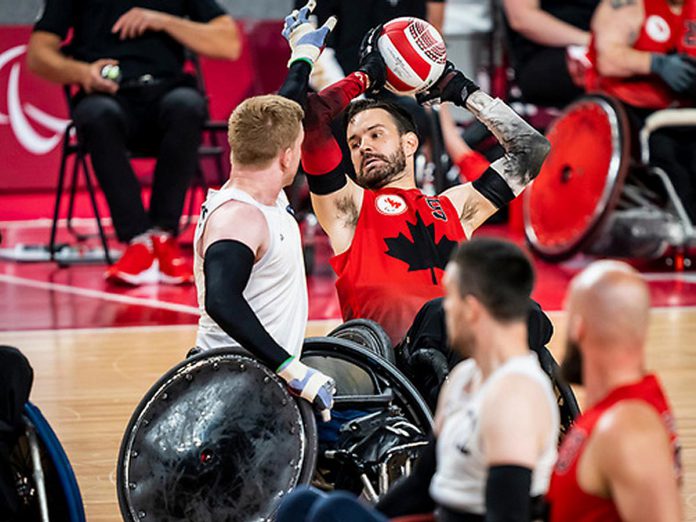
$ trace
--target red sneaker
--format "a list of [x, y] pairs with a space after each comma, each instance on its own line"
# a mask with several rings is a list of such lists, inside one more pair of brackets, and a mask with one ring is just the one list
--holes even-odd
[[164, 283], [176, 285], [193, 283], [194, 279], [192, 263], [183, 255], [174, 237], [166, 234], [158, 234], [152, 236], [152, 240], [155, 256], [159, 263], [159, 280]]
[[143, 284], [158, 283], [158, 262], [151, 248], [147, 243], [139, 242], [135, 242], [128, 246], [120, 259], [106, 270], [105, 276], [106, 280], [113, 283], [135, 286]]

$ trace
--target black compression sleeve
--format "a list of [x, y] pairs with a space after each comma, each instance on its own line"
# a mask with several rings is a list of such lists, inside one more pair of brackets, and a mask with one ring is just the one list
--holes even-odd
[[485, 522], [528, 522], [530, 518], [530, 511], [531, 507], [530, 494], [532, 470], [525, 467], [513, 465], [498, 465], [489, 467], [486, 485], [486, 513]]
[[278, 93], [279, 95], [295, 101], [301, 105], [303, 109], [306, 109], [306, 101], [309, 78], [312, 68], [310, 64], [303, 60], [297, 60], [290, 67], [286, 78]]
[[378, 510], [390, 518], [409, 515], [428, 513], [433, 512], [435, 508], [435, 504], [429, 493], [430, 482], [436, 471], [436, 439], [431, 436], [412, 472], [409, 476], [397, 481], [379, 501], [376, 506]]
[[205, 309], [209, 316], [230, 336], [274, 371], [291, 356], [274, 340], [260, 322], [244, 297], [243, 292], [249, 280], [255, 257], [253, 251], [246, 245], [236, 240], [220, 240], [210, 245], [205, 252], [204, 264], [205, 286]]

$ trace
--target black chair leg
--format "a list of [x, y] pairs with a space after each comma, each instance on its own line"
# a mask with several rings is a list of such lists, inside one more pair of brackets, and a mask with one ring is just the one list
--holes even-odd
[[[220, 185], [223, 185], [226, 181], [227, 177], [225, 173], [225, 169], [222, 156], [222, 153], [214, 154], [215, 168], [217, 175], [217, 180]], [[211, 146], [218, 148], [220, 147], [218, 137], [214, 131], [211, 131], [210, 134]]]
[[[57, 227], [60, 209], [60, 205], [64, 188], [65, 175], [67, 164], [67, 160], [70, 153], [68, 150], [69, 130], [66, 129], [63, 143], [61, 160], [58, 178], [58, 183], [56, 191], [56, 196], [55, 200], [53, 218], [51, 228], [49, 246], [50, 261], [55, 261]], [[77, 158], [74, 159], [77, 163]]]
[[199, 160], [193, 180], [190, 189], [189, 203], [188, 208], [187, 217], [183, 225], [180, 226], [179, 230], [179, 234], [183, 233], [192, 223], [192, 216], [196, 209], [195, 206], [195, 201], [196, 189], [200, 188], [203, 193], [204, 199], [208, 190], [208, 186], [206, 181], [204, 172]]
[[[69, 232], [80, 241], [83, 241], [87, 238], [80, 234], [73, 228], [72, 221], [74, 210], [75, 199], [76, 195], [79, 177], [79, 170], [81, 163], [84, 169], [83, 153], [79, 152], [76, 152], [76, 158], [73, 167], [69, 198], [68, 209], [66, 219], [66, 225]], [[86, 170], [84, 175], [87, 176]]]
[[102, 245], [104, 253], [104, 258], [108, 265], [114, 264], [111, 258], [106, 235], [102, 225], [96, 199], [94, 187], [90, 176], [85, 157], [85, 156], [81, 154], [79, 155], [81, 162], [87, 189], [93, 209], [94, 214], [98, 229], [99, 235]]

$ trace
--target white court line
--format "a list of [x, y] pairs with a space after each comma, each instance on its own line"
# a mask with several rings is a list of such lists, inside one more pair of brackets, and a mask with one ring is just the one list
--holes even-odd
[[[82, 328], [46, 329], [0, 331], [0, 334], [8, 336], [25, 337], [29, 337], [37, 335], [54, 334], [84, 334], [107, 333], [142, 333], [166, 331], [186, 331], [198, 328], [196, 323], [189, 324], [163, 325], [133, 326], [114, 326], [104, 327]], [[335, 319], [326, 319], [312, 320], [308, 321], [308, 327], [333, 327], [342, 321], [339, 317]]]
[[29, 337], [37, 335], [70, 334], [84, 334], [91, 335], [103, 333], [156, 333], [162, 331], [185, 331], [197, 329], [197, 323], [189, 324], [163, 325], [133, 326], [114, 326], [102, 327], [80, 328], [46, 329], [23, 330], [1, 331], [2, 335], [10, 335], [18, 337]]
[[0, 282], [59, 292], [81, 296], [94, 298], [126, 304], [166, 310], [199, 316], [199, 309], [195, 307], [162, 301], [155, 299], [127, 296], [96, 290], [87, 289], [55, 283], [45, 282], [4, 274], [0, 274]]
[[[0, 221], [0, 227], [7, 229], [22, 229], [45, 228], [50, 228], [52, 224], [52, 218], [36, 218], [24, 220], [12, 220]], [[85, 227], [92, 226], [96, 227], [95, 218], [88, 218], [76, 217], [72, 219], [72, 225], [80, 227]], [[104, 217], [100, 220], [103, 226], [112, 226], [112, 221], [110, 217]], [[67, 219], [61, 217], [58, 221], [58, 227], [67, 227]], [[192, 223], [197, 223], [199, 215], [191, 216]], [[182, 215], [182, 221], [186, 221], [189, 217], [186, 215]]]

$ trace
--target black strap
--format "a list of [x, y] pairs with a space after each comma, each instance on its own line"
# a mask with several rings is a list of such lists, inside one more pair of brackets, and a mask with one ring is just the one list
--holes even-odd
[[312, 193], [318, 195], [327, 195], [335, 192], [343, 188], [347, 183], [347, 177], [343, 166], [343, 162], [340, 162], [336, 168], [327, 173], [319, 175], [313, 175], [307, 174], [307, 179], [309, 188]]
[[247, 245], [235, 240], [221, 240], [213, 243], [205, 250], [204, 263], [205, 287], [205, 309], [209, 316], [230, 336], [274, 371], [291, 355], [273, 339], [261, 323], [243, 296], [243, 292], [249, 281], [256, 256]]
[[507, 183], [495, 169], [488, 167], [481, 176], [471, 183], [474, 188], [491, 202], [495, 207], [499, 209], [506, 205], [515, 198], [514, 194]]

